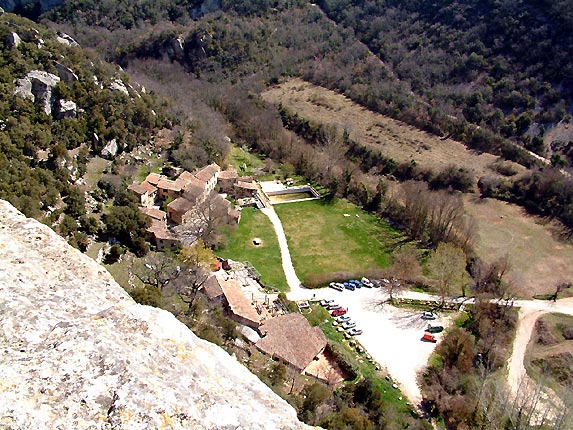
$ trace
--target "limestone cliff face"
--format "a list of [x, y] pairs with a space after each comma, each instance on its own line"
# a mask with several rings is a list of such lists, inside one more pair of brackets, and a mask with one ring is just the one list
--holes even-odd
[[168, 312], [136, 304], [101, 266], [71, 247], [46, 226], [26, 218], [9, 204], [0, 200], [0, 428], [15, 429], [273, 429], [304, 429], [309, 428], [297, 420], [295, 411], [239, 363], [220, 348], [198, 338]]

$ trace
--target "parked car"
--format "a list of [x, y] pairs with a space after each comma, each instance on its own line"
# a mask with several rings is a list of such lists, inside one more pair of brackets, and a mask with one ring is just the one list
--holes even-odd
[[430, 333], [426, 331], [421, 339], [422, 341], [436, 343], [437, 341], [433, 334]]
[[353, 291], [357, 288], [354, 286], [355, 285], [348, 282], [345, 282], [344, 285], [345, 288], [349, 290]]
[[331, 311], [332, 310], [339, 308], [340, 308], [340, 305], [335, 303], [332, 303], [327, 306], [327, 309]]
[[341, 308], [340, 308], [333, 310], [331, 313], [332, 316], [335, 317], [341, 316], [347, 313], [347, 309]]
[[428, 311], [424, 311], [421, 317], [423, 319], [429, 320], [433, 320], [437, 318], [437, 316], [434, 312]]
[[349, 321], [351, 319], [350, 317], [346, 315], [342, 315], [335, 318], [335, 320], [339, 323], [343, 323]]
[[319, 302], [321, 306], [326, 307], [330, 304], [334, 302], [334, 300], [330, 300], [324, 299]]
[[354, 336], [362, 334], [364, 332], [360, 329], [354, 328], [352, 328], [346, 332], [352, 336]]
[[355, 327], [356, 327], [356, 322], [352, 321], [347, 321], [343, 323], [342, 326], [345, 330], [348, 329]]
[[330, 288], [332, 288], [338, 291], [342, 291], [344, 290], [344, 286], [342, 286], [338, 283], [332, 282], [329, 284]]
[[373, 282], [371, 281], [367, 278], [363, 277], [361, 280], [362, 284], [366, 287], [371, 288], [374, 286]]
[[436, 325], [434, 326], [430, 324], [428, 324], [427, 331], [431, 333], [439, 333], [443, 331], [444, 329], [444, 327], [439, 325]]
[[353, 284], [357, 288], [361, 288], [363, 286], [361, 282], [357, 280], [350, 280], [349, 282]]

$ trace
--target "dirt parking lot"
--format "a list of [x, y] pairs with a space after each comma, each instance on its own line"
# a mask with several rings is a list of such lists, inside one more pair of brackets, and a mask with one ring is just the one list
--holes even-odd
[[[351, 317], [364, 332], [355, 338], [366, 348], [376, 362], [385, 367], [402, 391], [414, 405], [418, 405], [422, 399], [421, 393], [416, 380], [418, 374], [425, 366], [436, 344], [425, 342], [420, 340], [429, 321], [421, 319], [421, 312], [396, 308], [382, 303], [386, 298], [383, 288], [363, 288], [352, 291], [347, 290], [340, 292], [329, 288], [317, 290], [307, 290], [299, 289], [293, 296], [311, 298], [314, 293], [316, 299], [333, 299], [339, 304], [348, 309], [347, 315]], [[450, 318], [439, 317], [431, 323], [445, 326], [450, 325]], [[441, 334], [435, 335], [439, 339]]]

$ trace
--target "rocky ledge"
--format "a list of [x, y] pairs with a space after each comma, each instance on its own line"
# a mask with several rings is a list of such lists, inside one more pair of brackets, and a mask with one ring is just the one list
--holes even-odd
[[19, 429], [302, 429], [310, 428], [297, 420], [295, 411], [239, 363], [220, 348], [198, 338], [168, 312], [136, 304], [114, 280], [103, 267], [73, 248], [46, 226], [25, 217], [5, 201], [0, 202], [0, 428]]

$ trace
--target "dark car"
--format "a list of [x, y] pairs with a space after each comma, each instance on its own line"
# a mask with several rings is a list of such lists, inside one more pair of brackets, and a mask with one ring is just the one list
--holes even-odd
[[430, 324], [428, 324], [427, 331], [431, 333], [439, 333], [443, 331], [444, 329], [444, 327], [439, 325], [436, 325], [434, 326]]

